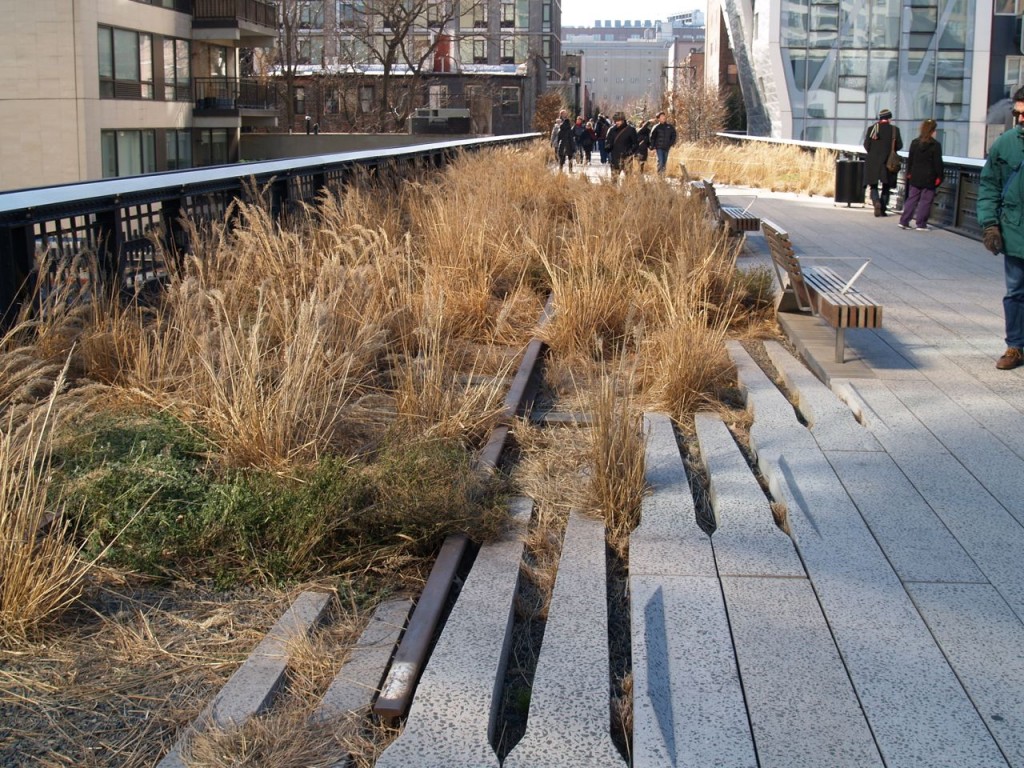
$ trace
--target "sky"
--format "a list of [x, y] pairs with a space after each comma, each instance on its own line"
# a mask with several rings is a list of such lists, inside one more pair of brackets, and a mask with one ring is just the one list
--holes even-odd
[[597, 19], [606, 20], [663, 20], [669, 15], [699, 9], [703, 10], [706, 4], [700, 0], [647, 0], [642, 3], [629, 3], [622, 0], [561, 0], [562, 26], [590, 26]]

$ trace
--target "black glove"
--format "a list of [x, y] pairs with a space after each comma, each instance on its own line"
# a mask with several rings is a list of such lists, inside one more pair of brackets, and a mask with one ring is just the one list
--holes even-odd
[[1004, 243], [998, 225], [992, 224], [985, 227], [983, 231], [983, 243], [985, 248], [994, 254], [998, 254], [1003, 251]]

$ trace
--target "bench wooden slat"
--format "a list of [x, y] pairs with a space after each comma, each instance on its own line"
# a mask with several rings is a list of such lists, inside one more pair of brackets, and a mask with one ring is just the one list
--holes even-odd
[[696, 191], [703, 196], [707, 203], [709, 212], [714, 219], [728, 230], [731, 235], [741, 235], [746, 232], [759, 230], [761, 223], [760, 217], [736, 206], [722, 205], [718, 199], [717, 192], [709, 179], [695, 182], [691, 182], [691, 190]]
[[883, 307], [852, 286], [844, 292], [847, 281], [829, 267], [803, 265], [795, 252], [787, 233], [769, 220], [761, 220], [761, 227], [767, 240], [775, 269], [784, 293], [780, 300], [778, 310], [783, 312], [789, 295], [789, 303], [804, 311], [810, 311], [836, 329], [836, 362], [844, 362], [845, 340], [844, 333], [846, 328], [882, 328]]

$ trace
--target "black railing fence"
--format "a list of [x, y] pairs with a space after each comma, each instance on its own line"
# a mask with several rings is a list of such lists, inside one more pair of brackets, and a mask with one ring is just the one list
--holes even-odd
[[192, 0], [193, 10], [193, 18], [200, 21], [214, 21], [241, 20], [268, 27], [277, 27], [277, 5], [272, 2], [264, 2], [260, 0]]
[[[938, 190], [933, 205], [929, 223], [975, 239], [981, 239], [981, 229], [977, 219], [976, 209], [980, 174], [985, 161], [972, 158], [944, 157], [944, 181]], [[799, 146], [811, 152], [820, 149], [838, 152], [841, 159], [858, 159], [865, 155], [863, 148], [856, 145], [849, 145], [769, 139], [735, 134], [721, 133], [720, 137], [735, 141], [755, 141]], [[897, 208], [901, 210], [906, 194], [906, 184], [902, 168], [899, 175]], [[898, 153], [905, 159], [908, 152], [904, 150]]]
[[277, 90], [276, 85], [251, 78], [228, 79], [224, 78], [195, 78], [193, 82], [195, 110], [228, 109], [252, 109], [273, 110], [277, 108]]
[[166, 270], [159, 253], [184, 254], [190, 248], [184, 219], [198, 224], [222, 219], [234, 199], [249, 200], [255, 192], [268, 196], [272, 213], [278, 217], [304, 203], [314, 203], [320, 190], [348, 183], [359, 173], [399, 177], [407, 171], [443, 167], [462, 152], [533, 142], [539, 134], [516, 135], [435, 142], [408, 146], [180, 171], [0, 193], [0, 329], [7, 327], [30, 300], [37, 311], [45, 307], [48, 297], [62, 295], [70, 286], [78, 286], [80, 295], [114, 289], [132, 293], [151, 286]]

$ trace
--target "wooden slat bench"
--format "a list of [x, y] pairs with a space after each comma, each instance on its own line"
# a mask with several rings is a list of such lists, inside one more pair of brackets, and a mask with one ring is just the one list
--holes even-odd
[[742, 235], [746, 232], [758, 231], [761, 223], [760, 217], [749, 212], [750, 204], [745, 208], [729, 205], [722, 205], [711, 180], [703, 180], [694, 183], [694, 187], [702, 187], [701, 191], [707, 203], [709, 211], [712, 217], [728, 230], [731, 235]]
[[788, 233], [767, 219], [761, 221], [761, 228], [767, 241], [776, 273], [783, 291], [778, 308], [781, 311], [808, 311], [821, 318], [836, 330], [835, 361], [843, 364], [845, 357], [845, 329], [850, 328], [882, 328], [883, 307], [865, 294], [853, 287], [853, 283], [869, 262], [865, 263], [851, 278], [844, 279], [828, 267], [805, 265], [796, 254]]

